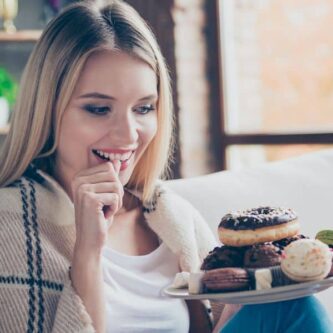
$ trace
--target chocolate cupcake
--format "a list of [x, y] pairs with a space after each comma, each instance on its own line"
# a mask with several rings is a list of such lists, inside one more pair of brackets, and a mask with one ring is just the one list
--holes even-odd
[[263, 268], [275, 266], [280, 265], [282, 251], [278, 247], [274, 245], [269, 243], [263, 244], [257, 244], [252, 246], [245, 251], [244, 258], [244, 268]]
[[273, 241], [272, 244], [278, 247], [282, 250], [291, 243], [300, 239], [307, 239], [309, 238], [301, 234], [290, 237], [284, 238], [280, 240], [276, 241]]
[[210, 270], [219, 268], [230, 267], [241, 267], [243, 264], [243, 259], [245, 248], [239, 248], [228, 246], [222, 246], [220, 247], [216, 247], [211, 251], [209, 253], [202, 263], [201, 270]]

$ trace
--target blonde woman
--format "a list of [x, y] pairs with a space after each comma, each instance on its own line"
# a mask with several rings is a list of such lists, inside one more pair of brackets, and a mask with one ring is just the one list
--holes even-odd
[[[200, 303], [167, 298], [162, 291], [179, 271], [196, 271], [205, 256], [215, 245], [215, 240], [198, 212], [185, 201], [169, 191], [158, 180], [163, 174], [170, 159], [172, 135], [172, 106], [168, 72], [156, 41], [146, 24], [130, 6], [118, 0], [111, 1], [82, 1], [69, 7], [49, 24], [33, 51], [22, 79], [20, 95], [9, 132], [0, 159], [0, 332], [103, 332], [158, 333], [212, 332], [212, 328], [205, 307]], [[218, 332], [233, 313], [233, 307], [227, 307], [214, 331]], [[235, 315], [226, 328], [235, 333], [238, 324], [244, 322]]]

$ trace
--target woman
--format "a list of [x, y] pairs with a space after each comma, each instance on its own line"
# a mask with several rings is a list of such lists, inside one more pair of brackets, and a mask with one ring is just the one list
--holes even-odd
[[[128, 5], [120, 1], [87, 1], [77, 3], [68, 8], [48, 25], [32, 53], [23, 76], [20, 94], [8, 136], [2, 152], [0, 172], [0, 213], [1, 257], [0, 322], [0, 332], [26, 331], [65, 332], [89, 331], [106, 332], [188, 332], [190, 324], [203, 332], [209, 330], [209, 322], [201, 304], [171, 299], [162, 295], [163, 288], [172, 282], [175, 273], [181, 270], [192, 271], [197, 269], [202, 259], [216, 243], [197, 211], [155, 182], [163, 174], [170, 156], [172, 129], [172, 107], [168, 71], [153, 35], [139, 15]], [[202, 320], [196, 324], [200, 312]]]
[[[169, 160], [172, 134], [172, 107], [168, 73], [163, 58], [152, 34], [144, 22], [130, 6], [120, 1], [82, 1], [69, 7], [49, 24], [31, 55], [23, 77], [19, 99], [10, 130], [2, 151], [0, 170], [0, 331], [5, 332], [154, 332], [210, 332], [211, 328], [205, 308], [198, 302], [186, 302], [165, 297], [162, 292], [178, 271], [196, 271], [202, 260], [215, 245], [214, 239], [198, 212], [186, 202], [165, 188], [157, 180], [163, 173]], [[234, 312], [227, 306], [215, 331], [219, 330]], [[243, 308], [226, 326], [242, 313]]]

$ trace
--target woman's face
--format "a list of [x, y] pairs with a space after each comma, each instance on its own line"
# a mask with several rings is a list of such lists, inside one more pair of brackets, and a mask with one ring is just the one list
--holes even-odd
[[157, 128], [157, 80], [156, 75], [149, 65], [142, 61], [122, 52], [106, 51], [101, 51], [93, 54], [89, 57], [80, 76], [72, 97], [64, 113], [61, 124], [60, 133], [56, 157], [56, 176], [69, 194], [71, 181], [78, 172], [108, 161], [120, 160], [121, 164], [119, 176], [121, 183], [125, 186], [140, 158], [156, 134]]

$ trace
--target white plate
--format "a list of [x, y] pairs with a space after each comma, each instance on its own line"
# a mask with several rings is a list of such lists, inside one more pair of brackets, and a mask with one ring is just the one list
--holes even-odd
[[170, 297], [186, 299], [203, 299], [218, 300], [226, 304], [252, 304], [269, 303], [299, 298], [313, 294], [324, 290], [333, 286], [333, 276], [320, 281], [316, 281], [301, 283], [269, 289], [263, 290], [257, 290], [233, 292], [206, 293], [202, 294], [189, 294], [188, 289], [177, 289], [169, 287], [164, 290], [164, 293]]

